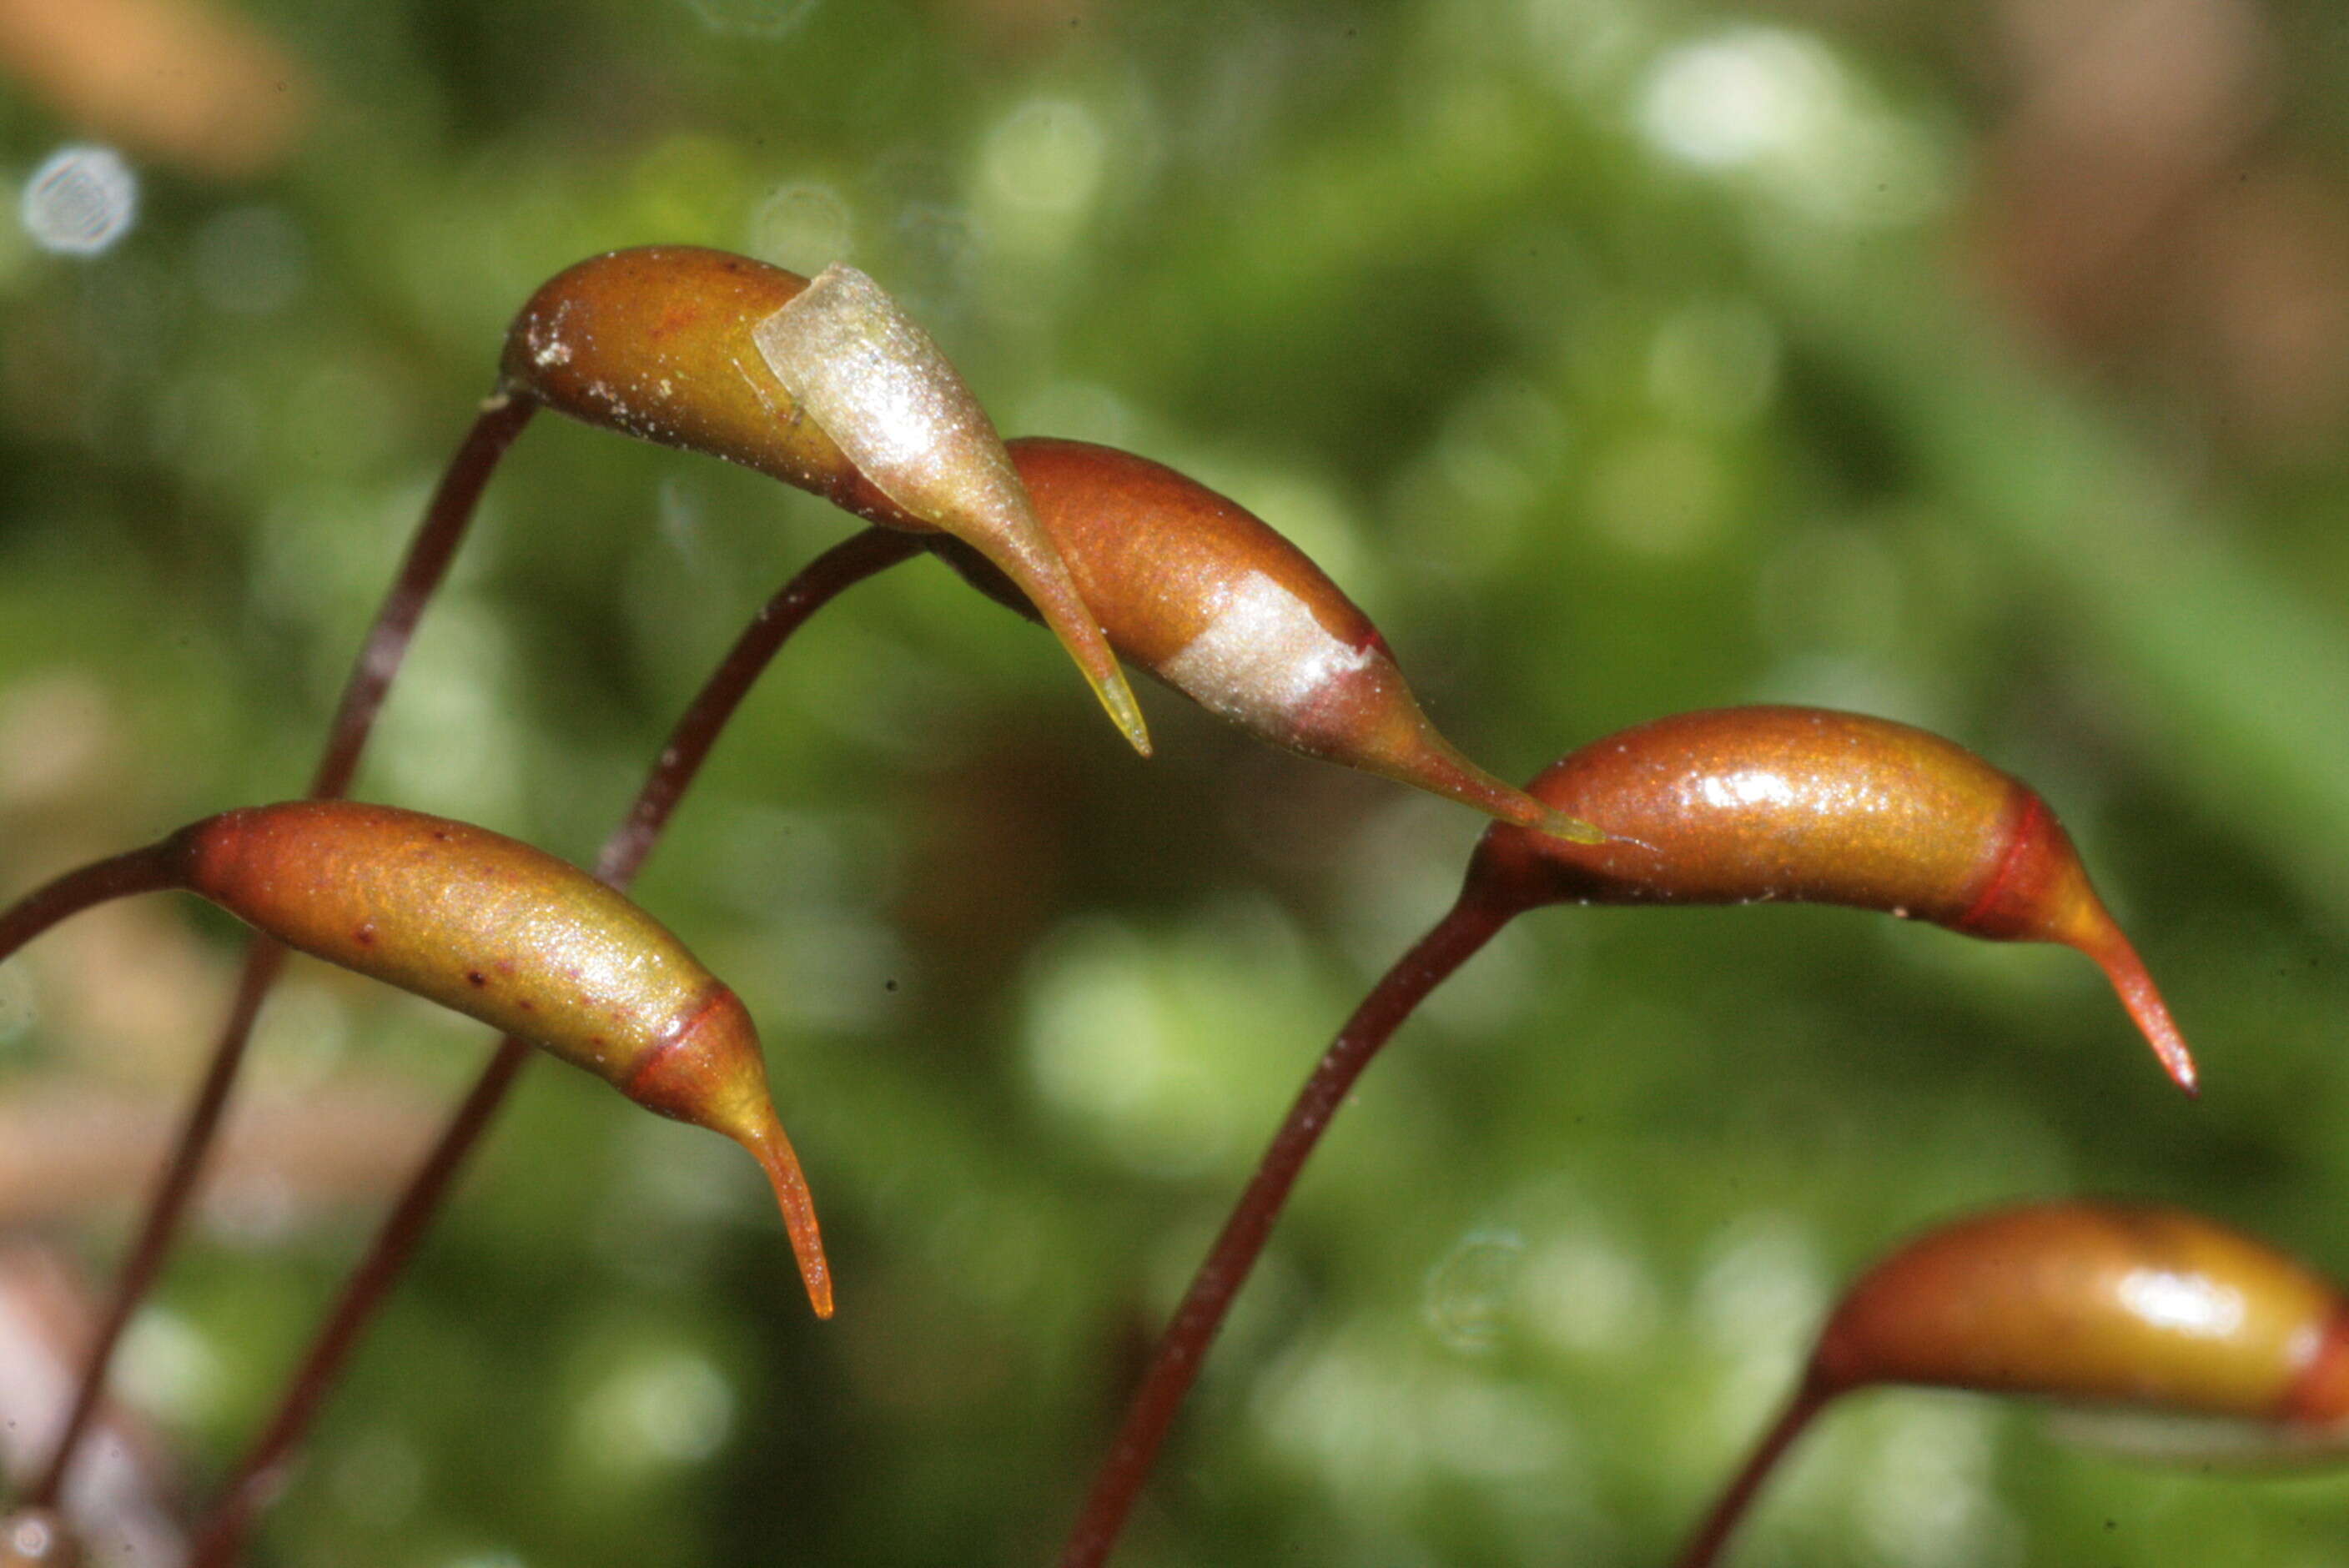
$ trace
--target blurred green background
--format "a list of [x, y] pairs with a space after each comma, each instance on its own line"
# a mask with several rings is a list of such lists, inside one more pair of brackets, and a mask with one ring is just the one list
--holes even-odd
[[[1779, 1398], [1840, 1280], [1921, 1224], [1993, 1200], [2103, 1191], [2193, 1204], [2349, 1275], [2349, 34], [2333, 5], [2223, 0], [1825, 0], [1761, 11], [1609, 0], [1122, 5], [1110, 0], [254, 0], [233, 16], [179, 2], [0, 6], [0, 175], [29, 205], [0, 222], [0, 889], [227, 807], [297, 792], [362, 624], [531, 288], [584, 254], [655, 240], [715, 243], [806, 271], [844, 257], [900, 294], [1009, 430], [1107, 439], [1181, 466], [1288, 531], [1378, 619], [1439, 725], [1506, 776], [1658, 713], [1756, 700], [1821, 701], [1927, 725], [2033, 781], [2063, 813], [2204, 1059], [2206, 1098], [2175, 1096], [2086, 963], [1837, 910], [1539, 913], [1447, 986], [1376, 1068], [1307, 1180], [1144, 1503], [1125, 1565], [1658, 1563]], [[350, 1568], [1044, 1563], [1072, 1515], [1128, 1379], [1302, 1073], [1368, 983], [1449, 903], [1478, 820], [1378, 781], [1273, 754], [1154, 688], [1154, 762], [1128, 755], [1049, 639], [918, 562], [822, 614], [757, 693], [639, 890], [751, 1002], [833, 1243], [840, 1317], [811, 1321], [755, 1169], [728, 1144], [641, 1115], [583, 1076], [538, 1066], [336, 1398], [255, 1560]], [[765, 593], [848, 522], [757, 476], [545, 418], [516, 447], [388, 711], [359, 792], [472, 819], [586, 861], [705, 668]], [[240, 1448], [406, 1161], [481, 1057], [478, 1029], [309, 965], [271, 1008], [227, 1169], [119, 1380], [150, 1434], [106, 1518], [160, 1540]], [[2313, 1566], [2349, 1560], [2349, 1483], [2146, 1469], [2057, 1444], [2031, 1415], [1955, 1394], [1856, 1399], [1804, 1449], [1733, 1555], [1744, 1564]], [[70, 1329], [122, 1242], [162, 1129], [225, 1002], [229, 923], [149, 900], [77, 921], [0, 975], [0, 1305]], [[135, 222], [106, 239], [103, 165], [86, 146], [112, 147], [138, 185]], [[0, 1353], [0, 1398], [35, 1398], [38, 1355]]]

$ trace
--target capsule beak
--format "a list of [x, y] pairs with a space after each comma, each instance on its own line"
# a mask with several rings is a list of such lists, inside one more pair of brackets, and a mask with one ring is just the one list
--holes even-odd
[[1027, 523], [988, 537], [948, 529], [981, 552], [1023, 592], [1076, 665], [1112, 720], [1139, 755], [1149, 758], [1154, 750], [1139, 704], [1101, 627], [1081, 596], [1063, 560], [1035, 516], [1022, 489], [1019, 500]]
[[1504, 822], [1569, 842], [1584, 845], [1599, 845], [1609, 841], [1610, 836], [1597, 826], [1547, 805], [1532, 796], [1500, 785], [1479, 769], [1471, 769], [1485, 787], [1458, 789], [1441, 787], [1438, 791], [1470, 805]]
[[1339, 755], [1338, 759], [1460, 803], [1503, 822], [1577, 843], [1598, 844], [1609, 841], [1609, 835], [1592, 824], [1554, 808], [1524, 790], [1510, 786], [1469, 759], [1435, 728], [1405, 690], [1394, 712], [1359, 755]]
[[692, 1012], [688, 1022], [646, 1058], [620, 1088], [630, 1099], [657, 1113], [722, 1134], [750, 1151], [770, 1181], [812, 1307], [821, 1319], [833, 1315], [831, 1277], [812, 1196], [799, 1160], [775, 1110], [756, 1033], [741, 1003], [730, 989], [713, 982], [707, 1000]]
[[1609, 841], [1609, 834], [1592, 824], [1554, 809], [1545, 808], [1542, 820], [1532, 825], [1544, 833], [1571, 842], [1587, 845], [1598, 845]]
[[832, 1280], [812, 1197], [795, 1150], [779, 1125], [771, 1123], [757, 1133], [741, 1139], [769, 1177], [810, 1302], [818, 1319], [831, 1319], [834, 1311]]
[[2186, 1043], [2151, 977], [2133, 946], [2108, 917], [2101, 937], [2074, 943], [2103, 969], [2124, 1006], [2143, 1035], [2168, 1076], [2189, 1097], [2199, 1097], [2199, 1072]]

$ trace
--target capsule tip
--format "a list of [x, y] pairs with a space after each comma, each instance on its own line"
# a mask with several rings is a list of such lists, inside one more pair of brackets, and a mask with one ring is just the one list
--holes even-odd
[[2199, 1099], [2200, 1090], [2198, 1071], [2190, 1057], [2181, 1055], [2174, 1058], [2165, 1058], [2163, 1065], [2179, 1089], [2189, 1099]]
[[771, 1125], [757, 1136], [742, 1139], [769, 1177], [811, 1305], [818, 1319], [831, 1319], [834, 1309], [832, 1280], [812, 1200], [795, 1150], [779, 1125]]
[[2087, 947], [2088, 954], [2103, 968], [2127, 1013], [2138, 1027], [2168, 1077], [2189, 1097], [2199, 1098], [2199, 1074], [2186, 1042], [2141, 959], [2117, 927], [2111, 927], [2106, 939]]
[[1406, 694], [1399, 725], [1390, 727], [1391, 742], [1377, 758], [1349, 758], [1353, 764], [1471, 807], [1498, 820], [1580, 844], [1594, 845], [1609, 841], [1609, 835], [1595, 826], [1504, 782], [1470, 760], [1437, 731]]
[[1052, 541], [1043, 530], [1021, 490], [1018, 511], [1029, 520], [1029, 531], [1009, 542], [1017, 548], [995, 549], [987, 540], [970, 540], [1025, 593], [1046, 625], [1071, 657], [1112, 721], [1138, 754], [1148, 758], [1154, 748], [1140, 707], [1103, 630], [1087, 604]]
[[1609, 841], [1609, 835], [1593, 824], [1553, 808], [1545, 807], [1542, 820], [1534, 825], [1542, 832], [1568, 841], [1587, 845], [1597, 845]]
[[1153, 743], [1136, 697], [1123, 672], [1112, 663], [1104, 673], [1085, 672], [1105, 710], [1138, 755], [1146, 758], [1154, 755]]
[[1102, 628], [1081, 593], [1054, 542], [1038, 521], [1024, 490], [1018, 491], [1017, 513], [1027, 525], [998, 539], [966, 531], [961, 536], [997, 566], [1024, 593], [1042, 621], [1068, 654], [1115, 725], [1140, 756], [1150, 757], [1154, 749], [1140, 707]]
[[1493, 801], [1473, 801], [1498, 820], [1559, 840], [1583, 845], [1598, 845], [1610, 841], [1610, 835], [1593, 824], [1523, 791], [1504, 789]]

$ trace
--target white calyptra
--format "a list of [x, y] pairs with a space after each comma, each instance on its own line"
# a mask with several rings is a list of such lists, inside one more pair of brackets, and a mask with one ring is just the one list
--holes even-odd
[[753, 328], [752, 338], [767, 365], [857, 468], [893, 500], [923, 521], [956, 514], [983, 514], [999, 526], [1034, 527], [1032, 507], [990, 420], [949, 361], [932, 341], [866, 273], [836, 263], [817, 275], [800, 295]]
[[1083, 603], [1059, 551], [1046, 531], [993, 424], [954, 367], [934, 343], [867, 274], [837, 263], [752, 330], [752, 340], [769, 369], [871, 483], [909, 515], [971, 542], [1017, 582], [1071, 647], [1112, 719], [1145, 756], [1150, 747], [1141, 714], [1092, 613]]

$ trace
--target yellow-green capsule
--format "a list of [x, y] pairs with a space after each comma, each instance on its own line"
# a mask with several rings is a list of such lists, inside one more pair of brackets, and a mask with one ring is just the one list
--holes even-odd
[[2349, 1299], [2332, 1283], [2266, 1244], [2185, 1210], [2102, 1202], [2058, 1202], [2003, 1209], [1942, 1226], [1911, 1242], [1871, 1268], [1847, 1290], [1821, 1335], [1812, 1358], [1811, 1380], [1834, 1393], [1878, 1383], [1923, 1384], [2097, 1403], [2124, 1403], [2298, 1429], [2339, 1426], [2349, 1414]]
[[748, 1148], [770, 1177], [814, 1310], [830, 1316], [833, 1292], [812, 1204], [797, 1158], [772, 1109], [758, 1033], [738, 996], [635, 903], [574, 867], [518, 841], [467, 824], [393, 807], [317, 799], [233, 810], [192, 824], [154, 845], [66, 874], [0, 914], [0, 959], [56, 921], [93, 903], [131, 892], [177, 887], [203, 896], [284, 944], [443, 1004], [595, 1074], [648, 1109], [720, 1132]]
[[2063, 1201], [2017, 1205], [1959, 1220], [1922, 1234], [1879, 1261], [1849, 1287], [1820, 1333], [1800, 1386], [1682, 1551], [1678, 1568], [1711, 1568], [1767, 1477], [1828, 1403], [1857, 1389], [1886, 1385], [1920, 1385], [2044, 1398], [2070, 1405], [2217, 1420], [2256, 1434], [2278, 1454], [2338, 1452], [2349, 1428], [2349, 1300], [2336, 1284], [2264, 1243], [2189, 1211], [2104, 1202]]

